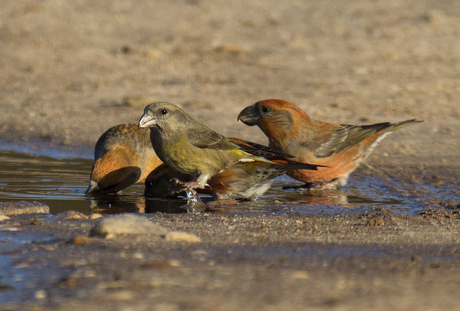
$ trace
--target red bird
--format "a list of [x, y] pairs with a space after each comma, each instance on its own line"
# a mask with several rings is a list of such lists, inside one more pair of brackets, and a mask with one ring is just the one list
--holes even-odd
[[[306, 163], [301, 163], [288, 159], [293, 156], [278, 151], [272, 150], [265, 146], [245, 141], [235, 138], [227, 138], [232, 142], [239, 146], [244, 150], [253, 154], [263, 155], [265, 159], [271, 160], [269, 161], [257, 161], [238, 163], [224, 169], [210, 178], [207, 183], [205, 189], [198, 189], [199, 193], [209, 194], [214, 196], [217, 200], [236, 199], [248, 199], [255, 200], [269, 189], [274, 178], [281, 175], [296, 169], [312, 170], [316, 170], [318, 166]], [[194, 179], [191, 175], [182, 174], [163, 164], [154, 170], [146, 179], [145, 197], [174, 197], [183, 190], [183, 187], [175, 182], [174, 179], [178, 179], [183, 182], [187, 182]]]
[[346, 185], [349, 176], [369, 155], [378, 143], [388, 134], [401, 128], [421, 122], [416, 120], [409, 120], [397, 123], [388, 123], [390, 122], [359, 126], [330, 123], [314, 120], [298, 107], [291, 103], [280, 99], [266, 99], [245, 108], [237, 118], [247, 125], [252, 126], [257, 125], [269, 139], [269, 147], [296, 156], [295, 161], [311, 163], [328, 166], [317, 171], [307, 170], [297, 170], [287, 173], [291, 177], [306, 183], [305, 187], [323, 189]]
[[90, 182], [86, 193], [115, 193], [126, 188], [131, 185], [135, 184], [144, 183], [147, 176], [158, 166], [163, 162], [155, 155], [150, 139], [150, 130], [139, 128], [137, 124], [120, 124], [109, 129], [101, 135], [96, 144], [94, 154], [95, 162], [93, 166], [90, 178]]

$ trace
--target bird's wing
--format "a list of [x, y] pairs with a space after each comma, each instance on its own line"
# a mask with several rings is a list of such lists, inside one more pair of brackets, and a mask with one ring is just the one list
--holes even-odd
[[361, 126], [347, 125], [342, 125], [325, 135], [317, 137], [312, 143], [317, 143], [318, 147], [314, 149], [314, 156], [320, 158], [328, 157], [361, 142], [367, 138], [384, 129], [392, 125], [389, 122], [377, 124]]
[[203, 126], [194, 127], [187, 130], [187, 136], [190, 143], [197, 147], [201, 148], [216, 149], [228, 150], [239, 149], [239, 147], [233, 143], [226, 137], [208, 128], [203, 125]]

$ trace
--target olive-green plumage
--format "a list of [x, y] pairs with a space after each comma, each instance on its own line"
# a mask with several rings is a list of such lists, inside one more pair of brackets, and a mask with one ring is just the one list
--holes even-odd
[[[182, 173], [192, 175], [197, 181], [186, 183], [187, 188], [203, 188], [210, 178], [224, 169], [237, 163], [244, 163], [256, 161], [272, 163], [267, 158], [276, 157], [276, 152], [267, 148], [266, 149], [254, 148], [254, 144], [235, 143], [189, 116], [180, 108], [173, 104], [165, 102], [159, 102], [148, 105], [145, 109], [144, 113], [139, 122], [139, 127], [151, 129], [151, 139], [154, 150], [162, 161], [175, 170]], [[312, 165], [312, 170], [317, 168]]]

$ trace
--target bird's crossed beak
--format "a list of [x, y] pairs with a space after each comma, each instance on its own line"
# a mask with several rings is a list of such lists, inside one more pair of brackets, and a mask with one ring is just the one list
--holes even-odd
[[252, 126], [257, 125], [258, 121], [258, 118], [255, 105], [251, 105], [242, 110], [238, 116], [237, 120], [240, 120], [245, 124], [249, 126]]
[[153, 126], [157, 124], [157, 118], [156, 118], [152, 116], [147, 113], [144, 113], [142, 117], [140, 119], [138, 124], [139, 128], [148, 128]]

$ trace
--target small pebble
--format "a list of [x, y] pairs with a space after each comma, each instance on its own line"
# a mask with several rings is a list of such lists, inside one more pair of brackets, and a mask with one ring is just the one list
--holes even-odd
[[82, 219], [88, 219], [88, 216], [85, 215], [81, 213], [75, 212], [65, 217], [64, 219], [68, 220], [75, 219], [77, 220]]
[[84, 214], [76, 211], [70, 210], [69, 211], [63, 212], [56, 215], [55, 214], [55, 219], [58, 220], [74, 220], [89, 219], [87, 218], [89, 217]]
[[181, 241], [193, 243], [200, 243], [201, 241], [201, 239], [197, 236], [193, 234], [185, 233], [186, 232], [173, 231], [175, 232], [170, 232], [166, 234], [165, 239], [167, 241]]
[[159, 236], [167, 234], [168, 230], [161, 226], [151, 221], [144, 217], [129, 214], [125, 214], [112, 217], [105, 217], [95, 225], [92, 229], [90, 233], [91, 236], [101, 236], [107, 238], [111, 238], [117, 235], [155, 235]]
[[300, 271], [296, 271], [292, 273], [291, 278], [296, 279], [301, 279], [306, 280], [310, 278], [309, 274], [305, 271], [298, 270]]
[[132, 300], [135, 296], [134, 292], [130, 290], [126, 289], [121, 289], [123, 290], [119, 290], [112, 292], [106, 294], [106, 298], [111, 300], [118, 301], [127, 301]]
[[16, 227], [0, 227], [0, 231], [18, 231], [20, 230]]
[[89, 242], [90, 240], [87, 238], [82, 236], [78, 236], [74, 238], [71, 241], [72, 244], [84, 244]]
[[45, 299], [47, 296], [47, 294], [45, 290], [39, 290], [35, 292], [35, 299]]
[[180, 261], [178, 260], [172, 259], [168, 261], [169, 264], [174, 267], [179, 267], [180, 265]]
[[92, 213], [89, 217], [90, 220], [97, 219], [103, 217], [102, 215], [98, 213], [94, 213], [93, 215]]
[[383, 226], [384, 224], [383, 217], [376, 217], [369, 219], [367, 222], [367, 226]]

